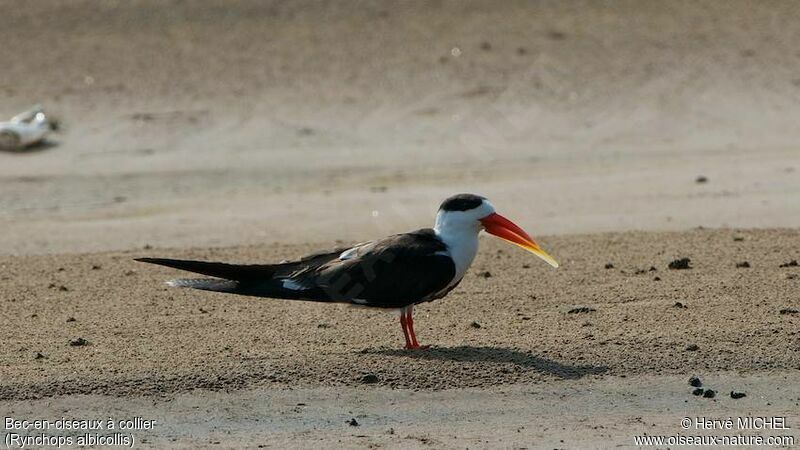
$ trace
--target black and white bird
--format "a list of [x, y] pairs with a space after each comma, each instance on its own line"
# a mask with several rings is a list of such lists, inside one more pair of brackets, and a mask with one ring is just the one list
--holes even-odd
[[459, 194], [446, 199], [439, 208], [434, 227], [391, 236], [345, 248], [309, 255], [297, 261], [258, 265], [237, 265], [224, 263], [156, 258], [141, 258], [137, 260], [206, 275], [214, 278], [172, 280], [167, 283], [173, 286], [259, 297], [337, 303], [347, 303], [368, 307], [400, 310], [400, 320], [407, 349], [424, 348], [417, 342], [412, 317], [414, 305], [444, 297], [461, 282], [477, 253], [479, 232], [483, 230], [533, 253], [555, 268], [559, 264], [548, 254], [522, 229], [498, 213], [486, 198], [471, 194]]

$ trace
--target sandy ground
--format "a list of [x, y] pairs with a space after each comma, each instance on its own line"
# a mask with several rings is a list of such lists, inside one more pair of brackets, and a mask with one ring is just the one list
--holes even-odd
[[[426, 448], [634, 448], [636, 436], [668, 435], [713, 436], [752, 435], [799, 439], [797, 432], [800, 377], [796, 371], [753, 374], [718, 374], [704, 378], [706, 384], [724, 391], [715, 399], [692, 396], [685, 376], [634, 376], [623, 379], [614, 378], [552, 381], [548, 383], [439, 391], [412, 391], [379, 387], [276, 390], [267, 388], [130, 398], [122, 402], [113, 397], [82, 395], [42, 400], [4, 402], [9, 416], [17, 418], [29, 417], [144, 418], [157, 421], [153, 430], [131, 432], [139, 447], [174, 448]], [[686, 417], [728, 418], [737, 414], [785, 417], [790, 430], [744, 431], [682, 429], [680, 421]], [[748, 396], [734, 401], [725, 390], [747, 390]], [[793, 447], [789, 445], [772, 445], [772, 449]]]
[[[39, 0], [18, 5], [0, 0], [0, 116], [10, 116], [38, 102], [60, 117], [65, 128], [47, 144], [23, 153], [0, 153], [0, 416], [155, 417], [157, 429], [136, 433], [137, 443], [158, 447], [346, 446], [351, 447], [629, 447], [638, 431], [673, 435], [684, 415], [782, 415], [799, 428], [798, 408], [800, 270], [780, 265], [800, 258], [800, 51], [800, 7], [794, 2], [593, 2], [534, 1], [330, 2], [141, 0], [121, 2]], [[400, 328], [392, 314], [335, 306], [247, 299], [169, 289], [163, 283], [177, 272], [135, 263], [133, 256], [164, 256], [260, 262], [300, 256], [308, 251], [430, 225], [440, 200], [456, 192], [480, 192], [540, 240], [564, 265], [557, 271], [495, 240], [484, 239], [478, 259], [463, 283], [446, 299], [418, 308], [417, 331], [431, 351], [402, 352]], [[686, 380], [696, 374], [720, 394], [714, 400], [693, 397]], [[692, 258], [692, 270], [668, 270], [666, 264], [678, 257]], [[728, 391], [744, 390], [749, 396], [733, 401]], [[70, 346], [79, 337], [90, 345]]]
[[[800, 255], [800, 232], [788, 230], [702, 231], [687, 233], [633, 233], [548, 238], [542, 242], [563, 264], [557, 271], [524, 252], [487, 237], [469, 275], [447, 299], [418, 306], [415, 321], [421, 341], [435, 345], [429, 352], [402, 351], [402, 332], [393, 314], [345, 306], [255, 299], [166, 287], [163, 281], [186, 274], [132, 261], [133, 256], [160, 255], [243, 262], [274, 261], [305, 255], [311, 247], [269, 246], [190, 251], [152, 250], [112, 254], [2, 257], [4, 311], [13, 320], [0, 331], [6, 349], [2, 357], [2, 398], [23, 398], [72, 393], [144, 394], [190, 390], [197, 387], [231, 387], [263, 383], [284, 387], [355, 385], [365, 373], [378, 376], [379, 385], [417, 389], [437, 389], [580, 378], [586, 376], [676, 373], [690, 375], [692, 371], [800, 369], [797, 329], [800, 314], [780, 310], [800, 307], [800, 268], [779, 266]], [[680, 257], [690, 257], [692, 269], [669, 270], [668, 263]], [[79, 337], [92, 343], [80, 348], [68, 344]], [[569, 313], [582, 306], [595, 311]], [[735, 264], [746, 261], [751, 267], [738, 269]]]
[[[349, 446], [502, 446], [520, 443], [541, 447], [557, 438], [568, 448], [600, 442], [632, 445], [634, 431], [653, 421], [666, 436], [679, 432], [676, 421], [690, 414], [783, 415], [797, 426], [799, 350], [800, 267], [784, 265], [800, 254], [800, 233], [795, 230], [701, 230], [679, 233], [624, 233], [543, 238], [564, 265], [556, 270], [498, 241], [486, 239], [469, 276], [447, 299], [418, 307], [416, 324], [420, 338], [434, 347], [426, 351], [404, 351], [397, 319], [390, 314], [342, 306], [247, 298], [169, 288], [162, 283], [176, 271], [135, 263], [131, 258], [147, 254], [241, 261], [279, 260], [304, 254], [309, 246], [271, 246], [189, 250], [158, 250], [80, 255], [3, 257], [3, 312], [10, 319], [0, 332], [5, 349], [0, 354], [0, 399], [15, 414], [33, 418], [59, 411], [83, 417], [102, 415], [158, 418], [164, 426], [138, 436], [154, 444], [173, 438], [183, 446], [219, 442], [232, 446], [263, 444], [279, 447], [291, 441], [300, 446], [341, 441]], [[695, 399], [687, 382], [695, 374], [720, 393], [719, 400]], [[668, 263], [679, 257], [691, 258], [691, 269], [667, 269]], [[348, 414], [371, 425], [354, 431], [344, 421]], [[745, 391], [752, 400], [739, 401], [729, 397], [730, 390]], [[127, 398], [124, 402], [98, 397], [73, 397], [77, 393]], [[206, 391], [250, 389], [227, 396]], [[593, 433], [575, 438], [575, 428]], [[55, 396], [56, 400], [18, 401]], [[88, 345], [70, 345], [82, 337]], [[385, 435], [397, 424], [397, 435]], [[248, 405], [259, 404], [254, 415]]]

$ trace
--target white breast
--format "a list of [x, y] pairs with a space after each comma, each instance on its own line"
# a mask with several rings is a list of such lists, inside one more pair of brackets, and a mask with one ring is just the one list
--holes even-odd
[[451, 257], [455, 265], [455, 276], [448, 286], [449, 288], [461, 280], [466, 273], [475, 257], [478, 249], [478, 233], [473, 231], [465, 230], [465, 232], [447, 232], [453, 230], [439, 230], [435, 229], [437, 236], [447, 245], [448, 249], [440, 253]]

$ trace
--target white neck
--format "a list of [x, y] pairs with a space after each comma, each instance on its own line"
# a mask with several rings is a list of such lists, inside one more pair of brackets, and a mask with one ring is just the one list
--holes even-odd
[[463, 277], [470, 266], [478, 250], [478, 235], [481, 230], [479, 222], [472, 220], [465, 220], [464, 212], [440, 211], [437, 215], [434, 231], [439, 238], [447, 245], [448, 249], [447, 253], [453, 259], [455, 266], [456, 274], [451, 285], [456, 283]]

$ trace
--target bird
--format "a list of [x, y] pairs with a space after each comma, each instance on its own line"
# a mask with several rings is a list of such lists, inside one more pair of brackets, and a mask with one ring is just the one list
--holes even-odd
[[170, 286], [258, 297], [332, 303], [343, 303], [372, 308], [399, 310], [406, 349], [422, 349], [430, 347], [419, 345], [414, 328], [413, 309], [415, 305], [444, 297], [461, 282], [477, 253], [479, 232], [484, 231], [535, 254], [553, 267], [558, 268], [556, 260], [541, 248], [523, 229], [498, 213], [488, 198], [473, 194], [457, 194], [444, 200], [437, 212], [434, 226], [310, 255], [297, 260], [272, 264], [256, 264], [244, 265], [202, 261], [159, 258], [136, 258], [136, 261], [160, 265], [213, 277], [209, 278], [176, 279], [167, 282]]

